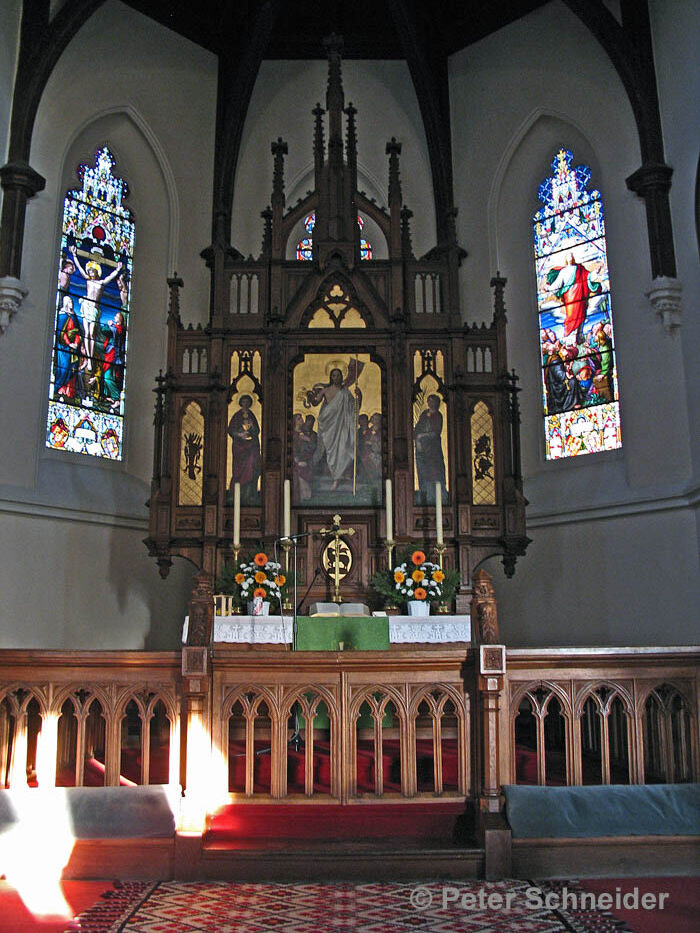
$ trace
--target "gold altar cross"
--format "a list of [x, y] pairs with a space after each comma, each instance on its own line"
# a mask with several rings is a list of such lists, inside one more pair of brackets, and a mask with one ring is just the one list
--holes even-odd
[[340, 536], [344, 535], [351, 536], [355, 534], [355, 528], [341, 528], [341, 518], [340, 514], [334, 514], [332, 527], [320, 529], [319, 534], [323, 536], [332, 536], [332, 540], [327, 543], [323, 551], [322, 562], [327, 573], [332, 570], [332, 574], [334, 582], [334, 591], [333, 602], [340, 604], [342, 600], [340, 594], [340, 582], [350, 571], [352, 564], [352, 552], [349, 546]]

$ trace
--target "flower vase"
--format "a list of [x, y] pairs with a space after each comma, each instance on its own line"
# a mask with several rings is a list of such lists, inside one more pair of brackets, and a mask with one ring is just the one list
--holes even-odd
[[248, 601], [247, 607], [248, 609], [248, 614], [252, 616], [257, 616], [261, 615], [265, 616], [269, 615], [270, 602], [265, 600], [261, 597], [254, 597], [253, 601]]
[[408, 600], [408, 614], [411, 616], [421, 616], [425, 617], [430, 615], [430, 603], [426, 600]]

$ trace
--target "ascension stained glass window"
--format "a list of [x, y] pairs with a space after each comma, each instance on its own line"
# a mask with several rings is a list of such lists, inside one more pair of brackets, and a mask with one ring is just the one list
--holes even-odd
[[81, 188], [69, 191], [65, 198], [59, 256], [46, 441], [47, 447], [116, 460], [123, 459], [124, 394], [134, 234], [133, 214], [122, 204], [128, 193], [126, 182], [113, 174], [115, 159], [106, 147], [96, 151], [94, 166], [82, 165], [77, 169]]
[[[297, 260], [312, 260], [313, 256], [313, 247], [312, 232], [315, 225], [315, 212], [308, 215], [304, 221], [304, 225], [307, 235], [298, 242], [296, 256]], [[360, 256], [361, 260], [372, 260], [372, 246], [364, 237], [360, 237]], [[358, 213], [357, 220], [361, 232], [364, 226], [364, 220]]]
[[540, 185], [538, 196], [545, 206], [534, 215], [534, 242], [542, 367], [542, 384], [545, 418], [546, 458], [550, 460], [619, 448], [621, 444], [618, 386], [605, 233], [603, 202], [599, 190], [587, 190], [592, 171], [585, 165], [572, 166], [573, 154], [562, 147], [552, 161], [553, 174]]

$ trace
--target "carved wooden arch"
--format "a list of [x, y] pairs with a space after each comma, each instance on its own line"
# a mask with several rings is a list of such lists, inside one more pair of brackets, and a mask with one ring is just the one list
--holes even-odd
[[[328, 688], [317, 684], [309, 684], [301, 686], [296, 686], [282, 697], [280, 704], [280, 713], [282, 718], [291, 714], [291, 708], [294, 703], [298, 702], [311, 713], [315, 715], [318, 702], [324, 702], [328, 710], [333, 726], [338, 727], [340, 720], [340, 712], [337, 699]], [[306, 694], [312, 692], [318, 695], [309, 703]]]
[[[341, 731], [341, 712], [338, 705], [338, 700], [327, 687], [317, 684], [308, 684], [300, 686], [295, 686], [284, 694], [280, 702], [280, 728], [283, 768], [280, 791], [282, 796], [287, 795], [287, 772], [283, 762], [288, 759], [287, 753], [289, 748], [287, 726], [292, 707], [295, 702], [300, 703], [307, 726], [304, 743], [304, 785], [306, 797], [311, 797], [314, 793], [314, 766], [315, 762], [313, 721], [317, 713], [319, 703], [325, 703], [330, 719], [330, 790], [331, 796], [341, 797], [340, 752], [342, 740]], [[316, 694], [310, 702], [306, 696], [307, 692]]]
[[667, 711], [667, 706], [662, 697], [658, 695], [658, 690], [665, 686], [670, 688], [676, 692], [684, 702], [692, 721], [694, 721], [693, 708], [693, 704], [688, 692], [692, 689], [691, 685], [684, 682], [680, 684], [669, 680], [664, 680], [658, 683], [646, 685], [639, 693], [637, 708], [640, 714], [644, 714], [646, 703], [650, 696], [654, 694], [660, 703], [662, 711]]
[[[96, 699], [100, 702], [103, 718], [110, 706], [110, 700], [106, 692], [98, 685], [92, 685], [88, 687], [78, 684], [68, 684], [63, 686], [54, 694], [53, 709], [60, 714], [66, 699], [72, 700], [76, 715], [79, 720], [88, 716], [92, 702]], [[78, 695], [82, 690], [88, 695], [82, 701]]]
[[[235, 377], [231, 379], [228, 388], [226, 395], [226, 405], [230, 404], [234, 396], [238, 391], [238, 381], [248, 378], [253, 384], [253, 391], [257, 396], [259, 401], [262, 403], [263, 397], [263, 388], [261, 383], [257, 378], [251, 366], [251, 372], [241, 372]], [[228, 359], [224, 360], [225, 366], [230, 366], [231, 357], [234, 352], [238, 352], [240, 357], [241, 347], [233, 347], [228, 351]], [[260, 355], [261, 368], [262, 370], [262, 353], [260, 349], [256, 347], [251, 350], [253, 360], [256, 353]], [[191, 400], [196, 401], [193, 397]]]
[[[527, 683], [518, 688], [511, 697], [511, 725], [518, 714], [518, 708], [523, 697], [527, 695], [530, 700], [533, 714], [538, 718], [544, 719], [547, 714], [548, 705], [553, 696], [557, 697], [562, 708], [562, 713], [571, 724], [573, 720], [573, 712], [570, 699], [561, 686], [553, 682], [541, 680]], [[543, 701], [541, 707], [534, 694], [538, 688], [548, 689], [550, 693]]]
[[[325, 274], [319, 285], [314, 298], [302, 313], [299, 322], [299, 327], [308, 328], [311, 321], [317, 311], [325, 307], [326, 303], [324, 296], [330, 294], [331, 290], [337, 283], [349, 297], [349, 303], [356, 309], [363, 321], [365, 329], [374, 329], [375, 325], [373, 314], [358, 294], [353, 281], [345, 272]], [[319, 331], [335, 331], [348, 328], [341, 328], [342, 317], [333, 328], [318, 328]]]
[[[240, 701], [244, 714], [248, 713], [252, 718], [256, 718], [259, 705], [264, 700], [267, 705], [271, 720], [277, 717], [279, 710], [278, 700], [267, 687], [260, 685], [247, 684], [245, 685], [238, 685], [225, 694], [223, 701], [224, 721], [227, 722], [231, 715], [236, 702]], [[248, 693], [253, 694], [252, 701], [247, 698]]]
[[[452, 703], [457, 721], [457, 743], [458, 767], [457, 788], [460, 793], [467, 793], [470, 781], [469, 740], [469, 695], [461, 693], [450, 684], [432, 683], [421, 687], [410, 700], [408, 713], [413, 725], [407, 732], [409, 747], [406, 751], [409, 771], [408, 779], [412, 793], [418, 793], [417, 756], [417, 740], [415, 724], [422, 703], [426, 702], [429, 708], [432, 721], [433, 737], [433, 768], [434, 792], [439, 794], [443, 793], [442, 728], [442, 718], [445, 712], [445, 706], [448, 701]], [[437, 691], [441, 694], [437, 699], [432, 694]], [[437, 755], [439, 746], [441, 754]]]
[[309, 263], [310, 271], [287, 305], [284, 316], [286, 326], [290, 328], [299, 328], [307, 326], [303, 322], [321, 305], [324, 291], [333, 284], [334, 279], [341, 282], [353, 299], [368, 329], [389, 327], [389, 312], [385, 302], [374, 287], [366, 273], [358, 266], [351, 272], [340, 257], [333, 255], [326, 264], [323, 270], [319, 271], [313, 263]]
[[[465, 707], [469, 699], [468, 695], [460, 695], [458, 691], [448, 684], [435, 683], [423, 686], [411, 699], [408, 708], [408, 716], [413, 718], [417, 715], [420, 704], [423, 700], [427, 701], [433, 713], [437, 716], [443, 716], [444, 706], [448, 699], [452, 701], [455, 708], [455, 714], [462, 720], [465, 715]], [[432, 694], [436, 691], [440, 691], [441, 697], [436, 700]]]
[[[32, 699], [36, 699], [39, 705], [42, 718], [48, 714], [52, 709], [45, 693], [40, 687], [22, 682], [17, 682], [9, 685], [0, 692], [0, 703], [6, 696], [17, 710], [16, 716], [25, 716], [28, 706]], [[27, 692], [27, 695], [19, 702], [15, 694], [21, 690]]]
[[[607, 716], [610, 711], [611, 705], [616, 697], [621, 700], [625, 713], [630, 717], [634, 717], [634, 700], [629, 690], [622, 685], [613, 683], [605, 680], [601, 680], [586, 685], [575, 698], [573, 708], [574, 717], [580, 719], [583, 714], [583, 708], [589, 696], [593, 699], [601, 715]], [[600, 687], [606, 687], [611, 691], [609, 696], [603, 701], [596, 692]]]
[[[689, 758], [689, 766], [691, 779], [698, 780], [698, 774], [700, 753], [697, 732], [697, 717], [696, 712], [688, 694], [693, 685], [685, 682], [681, 685], [670, 680], [663, 680], [662, 682], [648, 685], [640, 691], [637, 711], [637, 721], [641, 736], [643, 733], [643, 723], [647, 716], [646, 705], [650, 698], [656, 704], [664, 722], [664, 729], [670, 729], [670, 716], [672, 712], [670, 702], [677, 696], [682, 700], [685, 714], [688, 718], [690, 739]], [[645, 742], [641, 741], [639, 745], [638, 756], [639, 780], [643, 783], [645, 779], [646, 762], [645, 757], [646, 753]], [[670, 755], [665, 749], [661, 752], [668, 768], [670, 759], [675, 761], [675, 743], [670, 739], [672, 749]], [[668, 702], [665, 702], [657, 691], [664, 686], [668, 687], [671, 691]], [[666, 737], [670, 738], [670, 733]]]
[[[379, 717], [379, 721], [384, 718], [387, 702], [392, 701], [400, 720], [404, 723], [408, 721], [405, 700], [399, 691], [393, 686], [379, 684], [361, 688], [353, 697], [350, 706], [350, 721], [354, 724], [359, 717], [362, 704], [366, 701], [374, 718]], [[374, 696], [378, 693], [382, 693], [383, 697], [379, 700]]]
[[[511, 700], [509, 727], [511, 754], [511, 779], [515, 782], [516, 774], [515, 737], [515, 722], [519, 712], [518, 708], [523, 698], [527, 697], [532, 713], [537, 723], [537, 758], [538, 784], [542, 785], [546, 784], [545, 761], [546, 753], [544, 737], [544, 723], [552, 698], [556, 698], [560, 706], [560, 714], [565, 720], [564, 734], [565, 738], [565, 768], [567, 784], [571, 782], [571, 776], [574, 770], [573, 752], [575, 735], [575, 719], [570, 699], [560, 685], [550, 681], [541, 680], [524, 684], [514, 694]], [[549, 693], [540, 704], [534, 694], [538, 688], [548, 689]]]

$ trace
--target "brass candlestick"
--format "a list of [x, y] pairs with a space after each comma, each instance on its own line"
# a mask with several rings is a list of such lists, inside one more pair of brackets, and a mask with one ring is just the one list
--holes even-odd
[[[282, 547], [285, 553], [285, 575], [287, 582], [289, 579], [289, 568], [290, 558], [289, 554], [291, 547], [291, 540], [287, 540], [282, 542]], [[289, 596], [288, 590], [287, 593], [284, 597], [281, 603], [283, 611], [290, 611], [294, 608]]]
[[[237, 543], [233, 543], [232, 547], [234, 559], [234, 565], [238, 563], [238, 558], [241, 548], [241, 543], [239, 542]], [[243, 607], [237, 604], [232, 606], [232, 614], [243, 614]]]
[[[385, 546], [387, 550], [387, 568], [390, 574], [392, 573], [393, 556], [393, 552], [397, 542], [393, 539], [387, 538], [385, 541]], [[387, 612], [391, 612], [398, 611], [398, 607], [394, 601], [392, 599], [385, 607]]]
[[[447, 546], [442, 542], [441, 544], [436, 544], [434, 549], [437, 553], [440, 570], [444, 573], [443, 562], [443, 556]], [[450, 609], [447, 603], [441, 599], [438, 604], [438, 614], [450, 614]]]

